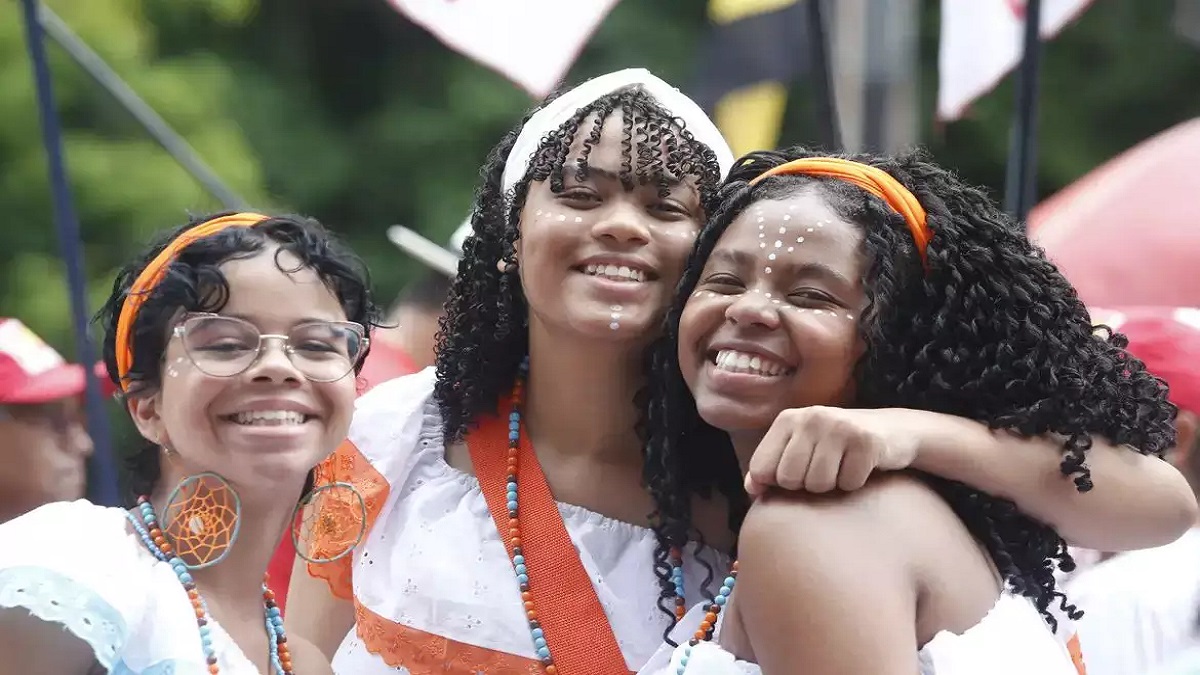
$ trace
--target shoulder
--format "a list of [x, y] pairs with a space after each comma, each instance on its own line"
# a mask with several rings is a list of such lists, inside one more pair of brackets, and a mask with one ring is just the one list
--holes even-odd
[[367, 462], [387, 481], [394, 484], [401, 478], [408, 461], [423, 439], [432, 434], [440, 437], [440, 430], [435, 411], [432, 407], [435, 371], [432, 367], [416, 373], [393, 379], [376, 386], [358, 399], [346, 442], [335, 452], [334, 461], [345, 465]]
[[152, 594], [154, 560], [128, 528], [124, 510], [101, 507], [82, 500], [47, 505], [0, 526], [0, 539], [6, 543], [0, 547], [0, 608], [22, 608], [43, 622], [57, 624], [90, 646], [101, 664], [111, 668], [130, 635], [139, 626]]
[[740, 535], [739, 550], [747, 545], [768, 544], [781, 538], [801, 537], [810, 541], [814, 535], [833, 543], [870, 548], [890, 548], [896, 539], [905, 539], [915, 531], [927, 531], [931, 518], [939, 520], [956, 520], [952, 510], [929, 486], [914, 476], [902, 473], [875, 476], [862, 488], [851, 493], [840, 492], [821, 494], [798, 492], [773, 492], [753, 504], [746, 517]]

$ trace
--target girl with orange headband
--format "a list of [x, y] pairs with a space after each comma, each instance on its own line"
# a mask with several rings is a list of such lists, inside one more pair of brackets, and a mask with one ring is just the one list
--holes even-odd
[[[764, 448], [812, 448], [805, 480], [851, 494], [770, 493], [729, 519], [740, 526], [736, 558], [713, 597], [685, 617], [672, 636], [678, 648], [661, 650], [646, 671], [685, 675], [920, 673], [924, 675], [1083, 674], [1081, 651], [1070, 620], [1079, 613], [1055, 587], [1054, 564], [1072, 566], [1051, 511], [1037, 521], [1008, 500], [927, 473], [919, 452], [907, 471], [869, 477], [868, 470], [899, 439], [941, 426], [941, 440], [926, 441], [924, 453], [950, 452], [952, 446], [983, 446], [993, 436], [1008, 444], [1007, 466], [990, 467], [1088, 495], [1091, 488], [1121, 493], [1123, 474], [1166, 467], [1160, 456], [1173, 443], [1172, 412], [1162, 385], [1122, 350], [1123, 341], [1094, 338], [1090, 318], [1069, 284], [1013, 223], [982, 194], [917, 154], [895, 158], [818, 156], [801, 150], [753, 153], [739, 162], [723, 187], [723, 201], [701, 234], [667, 321], [667, 334], [654, 349], [650, 408], [659, 414], [648, 441], [649, 482], [661, 511], [677, 524], [666, 545], [684, 547], [691, 537], [693, 516], [671, 481], [696, 463], [694, 448], [717, 445], [735, 453], [745, 471], [753, 471]], [[1089, 449], [1098, 437], [1117, 439], [1146, 453], [1118, 450], [1124, 457]], [[1049, 453], [1038, 434], [1057, 438], [1062, 454]]]
[[[747, 500], [736, 459], [726, 443], [696, 444], [684, 465], [645, 467], [643, 432], [663, 423], [657, 409], [640, 421], [634, 397], [648, 382], [642, 354], [653, 339], [732, 157], [715, 127], [694, 102], [645, 70], [633, 69], [598, 77], [544, 104], [499, 143], [489, 157], [440, 337], [436, 369], [384, 383], [359, 400], [348, 440], [329, 462], [336, 478], [354, 483], [366, 498], [370, 531], [355, 553], [325, 566], [300, 561], [289, 593], [288, 626], [326, 650], [338, 672], [357, 675], [511, 672], [614, 673], [643, 667], [682, 611], [704, 597], [706, 576], [729, 565], [722, 552], [732, 541], [725, 504]], [[920, 428], [899, 429], [895, 410], [860, 423], [890, 433], [883, 452], [847, 466], [849, 475], [914, 466], [1012, 498], [1035, 515], [1054, 518], [1071, 537], [1121, 548], [1165, 541], [1187, 530], [1195, 505], [1185, 480], [1150, 468], [1119, 476], [1155, 495], [1135, 505], [1117, 502], [1131, 494], [1106, 479], [1127, 452], [1099, 442], [1093, 451], [1117, 460], [1094, 462], [1101, 488], [1080, 501], [1069, 482], [1047, 481], [1039, 464], [1013, 465], [1006, 460], [1014, 452], [1055, 462], [1059, 440], [1030, 441], [986, 433], [985, 425], [947, 416], [922, 416]], [[753, 491], [765, 484], [817, 491], [831, 488], [824, 475], [805, 480], [813, 444], [765, 445], [751, 473]], [[694, 506], [696, 525], [709, 545], [668, 546], [682, 505]], [[833, 467], [854, 448], [827, 435], [815, 449]], [[674, 491], [657, 495], [677, 502], [658, 514], [643, 477], [652, 471], [651, 489], [670, 484]], [[785, 415], [780, 422], [808, 430], [812, 421]], [[683, 480], [664, 483], [663, 471]]]
[[[211, 675], [284, 675], [331, 672], [327, 658], [308, 643], [287, 635], [265, 570], [277, 543], [290, 524], [299, 554], [319, 564], [348, 554], [362, 534], [366, 508], [356, 490], [312, 473], [346, 435], [356, 395], [355, 375], [368, 348], [367, 332], [377, 317], [362, 264], [314, 220], [234, 212], [196, 220], [162, 238], [120, 272], [100, 319], [105, 327], [104, 356], [133, 421], [148, 444], [127, 458], [130, 509], [106, 508], [81, 501], [50, 504], [0, 527], [0, 673], [207, 673]], [[319, 503], [326, 519], [318, 525], [294, 518], [301, 505]]]

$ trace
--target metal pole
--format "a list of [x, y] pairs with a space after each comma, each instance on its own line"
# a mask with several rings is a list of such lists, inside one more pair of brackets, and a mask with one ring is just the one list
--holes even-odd
[[840, 151], [843, 147], [832, 76], [826, 25], [824, 18], [823, 4], [821, 0], [807, 0], [809, 31], [809, 42], [811, 54], [813, 82], [817, 93], [818, 120], [825, 149], [831, 152]]
[[1041, 0], [1028, 0], [1026, 4], [1022, 59], [1020, 65], [1016, 106], [1006, 181], [1006, 208], [1020, 222], [1024, 222], [1035, 198], [1036, 170], [1038, 92], [1041, 47], [1040, 30]]
[[37, 3], [40, 7], [40, 21], [47, 34], [59, 44], [75, 62], [124, 107], [166, 151], [214, 197], [229, 209], [245, 210], [249, 205], [224, 183], [187, 142], [176, 132], [105, 63], [85, 42], [74, 33], [66, 23], [44, 4]]
[[76, 353], [86, 372], [86, 407], [88, 423], [94, 446], [92, 469], [97, 482], [91, 489], [94, 500], [101, 504], [114, 505], [118, 503], [117, 482], [107, 417], [100, 385], [92, 366], [96, 361], [95, 351], [88, 335], [88, 311], [79, 223], [73, 207], [62, 154], [61, 133], [38, 13], [38, 0], [21, 0], [24, 16], [28, 50], [32, 62], [43, 140], [47, 157], [60, 252], [66, 266], [76, 344]]

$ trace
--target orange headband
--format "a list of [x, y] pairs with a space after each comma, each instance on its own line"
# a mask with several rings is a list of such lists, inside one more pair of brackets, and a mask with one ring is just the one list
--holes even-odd
[[123, 392], [128, 390], [127, 376], [133, 363], [133, 355], [131, 334], [136, 317], [145, 300], [163, 279], [170, 265], [183, 249], [199, 239], [210, 236], [231, 227], [251, 227], [269, 218], [260, 214], [247, 212], [228, 215], [209, 220], [184, 232], [166, 246], [142, 271], [131, 286], [123, 304], [118, 320], [115, 339], [115, 345], [118, 381]]
[[775, 167], [761, 174], [749, 182], [751, 186], [771, 176], [803, 174], [835, 178], [852, 183], [883, 200], [905, 219], [915, 244], [923, 266], [927, 267], [926, 250], [932, 235], [926, 224], [926, 212], [913, 194], [887, 172], [869, 165], [844, 159], [827, 157], [815, 157], [794, 160]]

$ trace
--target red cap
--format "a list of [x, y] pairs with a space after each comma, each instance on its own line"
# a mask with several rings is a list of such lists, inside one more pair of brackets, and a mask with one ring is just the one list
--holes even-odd
[[[81, 395], [86, 387], [86, 373], [82, 366], [68, 363], [52, 348], [17, 319], [0, 317], [0, 404], [38, 404]], [[97, 364], [97, 372], [106, 393], [111, 393], [113, 389], [102, 364]]]
[[1091, 311], [1093, 323], [1106, 325], [1128, 337], [1129, 343], [1127, 350], [1135, 357], [1144, 362], [1148, 371], [1168, 383], [1170, 401], [1181, 409], [1200, 414], [1200, 308], [1134, 307], [1114, 309], [1095, 309]]

